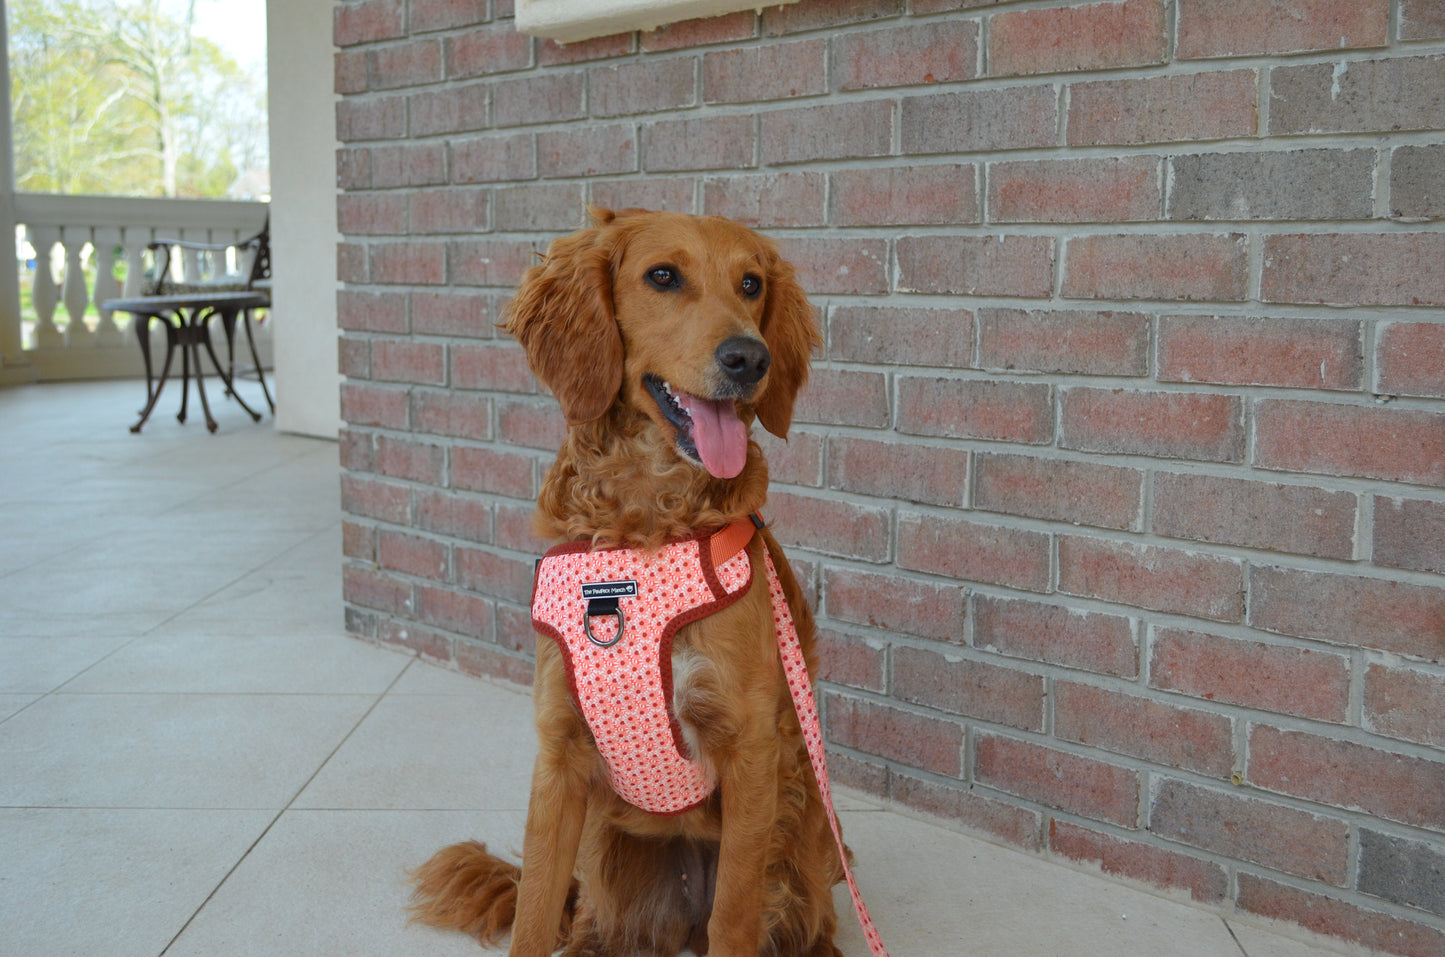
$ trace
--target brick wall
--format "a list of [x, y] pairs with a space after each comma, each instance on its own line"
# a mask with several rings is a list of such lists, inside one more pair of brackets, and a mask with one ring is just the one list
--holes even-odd
[[348, 628], [472, 672], [529, 681], [532, 500], [564, 424], [494, 321], [535, 251], [581, 223], [583, 201], [728, 215], [771, 233], [798, 266], [824, 322], [825, 342], [789, 444], [762, 437], [776, 476], [768, 512], [819, 608], [827, 662], [822, 689], [838, 778], [1007, 843], [1402, 954], [1445, 954], [1445, 175], [1445, 9], [1435, 0], [816, 0], [561, 47], [515, 34], [506, 0], [361, 0], [336, 8], [343, 409], [342, 450]]

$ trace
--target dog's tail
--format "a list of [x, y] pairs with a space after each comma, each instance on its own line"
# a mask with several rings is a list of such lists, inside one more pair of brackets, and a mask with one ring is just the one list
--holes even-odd
[[[512, 926], [515, 916], [521, 868], [489, 853], [483, 843], [469, 841], [444, 848], [409, 874], [414, 885], [410, 920], [441, 928], [465, 932], [485, 944], [496, 943]], [[577, 889], [575, 885], [569, 896], [561, 930], [562, 940], [569, 936]]]

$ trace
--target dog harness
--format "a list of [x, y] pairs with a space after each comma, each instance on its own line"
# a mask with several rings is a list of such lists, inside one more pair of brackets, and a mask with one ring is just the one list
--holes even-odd
[[[755, 514], [715, 533], [668, 543], [656, 551], [620, 548], [592, 550], [587, 542], [566, 543], [549, 550], [537, 566], [532, 605], [534, 627], [554, 640], [563, 654], [570, 690], [609, 769], [612, 786], [623, 799], [652, 814], [679, 814], [704, 803], [717, 787], [716, 775], [692, 758], [672, 706], [671, 649], [678, 629], [733, 604], [751, 588], [753, 568], [745, 547], [764, 522]], [[770, 553], [764, 548], [764, 563], [775, 629], [785, 674], [861, 928], [874, 957], [888, 957], [854, 879], [833, 806], [816, 703], [797, 631]]]

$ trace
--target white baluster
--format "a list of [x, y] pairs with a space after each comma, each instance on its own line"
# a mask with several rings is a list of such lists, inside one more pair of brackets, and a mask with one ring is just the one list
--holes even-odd
[[[182, 248], [182, 257], [184, 281], [188, 283], [193, 283], [202, 280], [208, 273], [206, 268], [207, 264], [202, 260], [202, 251], [190, 248]], [[209, 230], [203, 230], [188, 229], [183, 231], [182, 238], [190, 241], [204, 243], [209, 242]]]
[[93, 244], [96, 272], [93, 300], [100, 315], [99, 323], [95, 331], [98, 345], [112, 346], [119, 345], [122, 341], [121, 329], [116, 320], [125, 321], [126, 313], [116, 317], [110, 310], [101, 308], [101, 303], [119, 296], [120, 288], [114, 274], [116, 262], [116, 249], [121, 243], [121, 231], [117, 228], [95, 228], [93, 235]]
[[34, 251], [35, 268], [32, 285], [32, 305], [37, 317], [34, 335], [35, 347], [40, 348], [58, 348], [64, 346], [64, 337], [53, 321], [55, 309], [58, 299], [58, 288], [53, 276], [51, 264], [51, 251], [59, 241], [59, 231], [58, 227], [27, 225], [27, 238]]
[[82, 265], [84, 248], [89, 242], [91, 230], [87, 227], [62, 227], [61, 240], [65, 253], [65, 263], [61, 291], [61, 297], [69, 319], [66, 335], [67, 346], [73, 348], [86, 348], [94, 345], [94, 338], [85, 320], [85, 314], [90, 298]]
[[147, 227], [126, 227], [123, 233], [126, 269], [122, 292], [124, 298], [133, 298], [143, 294], [145, 281], [145, 257], [147, 246], [151, 239], [151, 230]]

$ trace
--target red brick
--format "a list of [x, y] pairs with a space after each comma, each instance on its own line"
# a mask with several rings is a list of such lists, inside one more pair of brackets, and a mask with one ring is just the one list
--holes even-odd
[[1245, 438], [1242, 403], [1238, 396], [1195, 393], [1146, 392], [1081, 388], [1065, 390], [1062, 399], [1062, 446], [1087, 451], [1239, 463], [1244, 457]]
[[353, 99], [343, 99], [335, 105], [336, 138], [342, 142], [352, 142], [372, 140], [394, 140], [406, 137], [406, 98], [400, 94], [363, 100]]
[[692, 106], [698, 102], [695, 77], [696, 59], [690, 56], [669, 59], [652, 58], [634, 63], [594, 68], [589, 71], [589, 108], [593, 117], [611, 117], [649, 113]]
[[933, 651], [897, 645], [893, 650], [891, 680], [893, 698], [982, 721], [1036, 731], [1043, 729], [1045, 686], [1041, 676], [974, 660], [954, 660]]
[[1354, 320], [1205, 316], [1166, 316], [1160, 320], [1159, 381], [1273, 386], [1358, 391], [1363, 379], [1361, 324]]
[[1247, 780], [1257, 787], [1340, 808], [1360, 810], [1385, 819], [1438, 830], [1445, 829], [1445, 763], [1397, 754], [1331, 738], [1255, 725], [1250, 730]]
[[638, 148], [635, 128], [631, 123], [582, 127], [537, 133], [537, 142], [539, 173], [542, 177], [571, 177], [634, 172], [638, 164]]
[[491, 541], [492, 511], [488, 502], [450, 490], [433, 492], [418, 491], [415, 496], [413, 527], [420, 530], [480, 543]]
[[341, 194], [337, 200], [337, 213], [338, 227], [344, 235], [393, 235], [404, 234], [408, 231], [407, 220], [407, 197], [401, 194], [389, 193], [378, 194], [366, 193]]
[[1445, 574], [1445, 503], [1416, 499], [1403, 499], [1374, 496], [1373, 563], [1379, 566]]
[[992, 308], [980, 310], [979, 362], [983, 368], [1073, 374], [1143, 376], [1149, 372], [1151, 317], [1142, 313], [1086, 310], [1029, 310]]
[[896, 26], [864, 32], [839, 35], [835, 42], [835, 83], [840, 91], [971, 80], [976, 76], [978, 63], [979, 23], [965, 20], [940, 20], [921, 24]]
[[888, 253], [886, 240], [866, 237], [822, 238], [789, 236], [778, 242], [784, 257], [795, 266], [799, 282], [810, 295], [877, 295], [888, 292]]
[[1144, 882], [1152, 886], [1185, 890], [1196, 902], [1217, 904], [1228, 892], [1228, 877], [1220, 865], [1172, 851], [1098, 832], [1055, 818], [1049, 824], [1049, 847], [1056, 854], [1083, 862], [1097, 862], [1105, 874]]
[[468, 637], [491, 641], [493, 636], [493, 604], [481, 598], [443, 587], [419, 585], [416, 590], [416, 619], [424, 624]]
[[499, 232], [570, 231], [582, 227], [585, 214], [582, 183], [549, 182], [494, 188], [492, 193], [493, 211], [493, 229]]
[[1366, 728], [1386, 736], [1438, 747], [1445, 746], [1445, 676], [1403, 667], [1371, 664], [1366, 672], [1364, 698], [1364, 724]]
[[1039, 592], [1048, 591], [1050, 568], [1050, 540], [1048, 535], [1032, 531], [984, 524], [961, 518], [905, 513], [898, 518], [898, 567], [968, 581], [1003, 585]]
[[1053, 292], [1054, 244], [1049, 236], [998, 236], [904, 236], [896, 241], [898, 265], [897, 292], [980, 296], [1011, 296], [1025, 298], [1046, 298]]
[[981, 454], [976, 457], [975, 507], [984, 510], [1074, 524], [1119, 529], [1138, 529], [1141, 517], [1143, 494], [1143, 473], [1138, 470], [1083, 462], [1007, 454]]
[[396, 614], [410, 613], [413, 606], [411, 585], [388, 574], [359, 566], [347, 565], [343, 567], [343, 597], [346, 602], [381, 611]]
[[486, 0], [411, 0], [408, 25], [411, 32], [416, 33], [484, 23], [488, 18]]
[[340, 290], [337, 294], [337, 301], [340, 327], [345, 330], [385, 333], [405, 333], [409, 331], [407, 319], [407, 301], [405, 295], [397, 293], [378, 293], [353, 290]]
[[503, 648], [513, 651], [519, 651], [535, 658], [536, 640], [537, 636], [533, 628], [529, 607], [515, 607], [499, 604], [496, 610], [496, 643]]
[[1035, 160], [994, 163], [988, 166], [988, 206], [990, 222], [1009, 223], [1081, 223], [1151, 221], [1161, 218], [1161, 163], [1156, 156], [1136, 156], [1093, 159]]
[[[1385, 56], [1375, 60], [1331, 61], [1301, 66], [1279, 66], [1270, 71], [1271, 106], [1268, 132], [1276, 135], [1363, 132], [1397, 133], [1414, 130], [1437, 130], [1445, 127], [1445, 56]], [[1407, 89], [1413, 95], [1400, 95]]]
[[396, 524], [408, 524], [410, 517], [410, 493], [406, 488], [388, 482], [352, 475], [343, 474], [341, 478], [341, 501], [343, 511], [348, 515], [375, 519]]
[[367, 247], [359, 243], [349, 242], [337, 243], [337, 272], [339, 281], [343, 283], [364, 283], [369, 281], [367, 258]]
[[1445, 37], [1445, 11], [1433, 0], [1402, 0], [1399, 33], [1401, 39], [1428, 39]]
[[789, 6], [760, 7], [764, 36], [774, 36], [838, 26], [861, 24], [874, 20], [895, 17], [903, 12], [903, 0], [827, 0], [827, 2], [804, 2]]
[[1310, 879], [1340, 886], [1345, 884], [1349, 865], [1349, 826], [1343, 821], [1285, 807], [1269, 802], [1167, 779], [1160, 782], [1151, 807], [1150, 831], [1157, 835], [1236, 860], [1247, 861]]
[[441, 41], [434, 39], [423, 39], [377, 49], [369, 53], [370, 86], [374, 89], [391, 89], [418, 85], [439, 81], [442, 77]]
[[454, 559], [456, 583], [462, 589], [517, 604], [529, 605], [532, 593], [534, 560], [530, 558], [515, 558], [483, 549], [459, 545], [454, 548]]
[[468, 31], [444, 38], [448, 77], [454, 79], [496, 74], [524, 69], [532, 65], [532, 39], [507, 25]]
[[1349, 476], [1445, 487], [1445, 418], [1433, 412], [1290, 400], [1261, 400], [1255, 407], [1255, 461], [1263, 468], [1328, 475]]
[[1377, 359], [1378, 393], [1445, 398], [1445, 324], [1431, 323], [1391, 323], [1383, 325], [1378, 334]]
[[451, 390], [415, 390], [412, 395], [412, 421], [417, 432], [453, 437], [486, 440], [492, 437], [491, 417], [492, 405], [491, 400], [471, 395], [460, 394]]
[[566, 435], [566, 423], [558, 405], [553, 401], [542, 402], [520, 401], [498, 404], [498, 438], [510, 444], [556, 452]]
[[375, 188], [440, 185], [446, 183], [446, 144], [433, 141], [423, 141], [413, 144], [373, 147], [371, 154], [371, 185]]
[[827, 38], [819, 38], [764, 46], [751, 46], [704, 54], [702, 68], [703, 98], [706, 103], [735, 103], [777, 100], [827, 93]]
[[1153, 634], [1150, 673], [1150, 686], [1212, 701], [1325, 721], [1344, 722], [1347, 717], [1351, 669], [1347, 657], [1309, 649], [1236, 639], [1164, 627]]
[[519, 241], [496, 239], [452, 241], [449, 247], [453, 283], [460, 285], [514, 287], [519, 284], [527, 269], [537, 261], [532, 241]]
[[338, 4], [333, 11], [333, 38], [336, 45], [342, 47], [381, 40], [400, 38], [405, 35], [404, 18], [404, 4], [399, 0], [365, 0], [367, 2]]
[[447, 581], [450, 565], [447, 545], [433, 539], [383, 528], [378, 533], [378, 563], [382, 568], [439, 581]]
[[828, 694], [825, 698], [827, 737], [834, 743], [932, 773], [957, 778], [963, 775], [964, 728], [954, 721], [924, 716], [911, 712], [842, 695]]
[[1070, 146], [1125, 145], [1252, 137], [1258, 133], [1257, 96], [1258, 75], [1252, 69], [1145, 78], [1080, 82], [1070, 86], [1067, 139]]
[[531, 373], [524, 351], [511, 343], [499, 342], [495, 344], [459, 344], [451, 346], [451, 384], [454, 389], [500, 391], [525, 394], [537, 392], [536, 378]]
[[452, 486], [458, 489], [490, 493], [531, 500], [535, 497], [534, 459], [530, 454], [511, 452], [497, 449], [457, 446], [452, 449]]
[[1352, 492], [1332, 492], [1307, 486], [1285, 485], [1214, 476], [1160, 472], [1155, 475], [1151, 529], [1157, 534], [1175, 538], [1234, 545], [1330, 558], [1349, 559], [1354, 558], [1358, 500]]
[[485, 136], [452, 141], [448, 144], [450, 177], [451, 182], [461, 184], [484, 182], [499, 182], [529, 179], [537, 175], [537, 165], [534, 150], [535, 138], [533, 133]]
[[342, 553], [345, 557], [358, 559], [368, 563], [375, 563], [376, 538], [377, 529], [373, 526], [363, 525], [355, 522], [342, 520]]
[[404, 390], [352, 383], [343, 383], [341, 387], [341, 413], [343, 421], [351, 425], [374, 426], [389, 428], [408, 428], [408, 403], [407, 394]]
[[1238, 561], [1206, 554], [1156, 546], [1097, 540], [1074, 536], [1059, 537], [1059, 591], [1069, 594], [1106, 600], [1148, 609], [1225, 622], [1242, 621], [1244, 601], [1243, 569]]
[[967, 497], [968, 479], [968, 453], [962, 450], [831, 435], [828, 441], [828, 488], [937, 505], [963, 506]]
[[1057, 738], [1167, 766], [1188, 769], [1219, 779], [1228, 775], [1233, 767], [1232, 722], [1225, 716], [1194, 709], [1180, 708], [1166, 703], [1083, 684], [1056, 680], [1053, 685], [1053, 734]]
[[1274, 567], [1258, 567], [1251, 570], [1250, 624], [1267, 631], [1345, 645], [1370, 647], [1437, 661], [1445, 660], [1445, 588], [1393, 580]]
[[833, 360], [967, 368], [973, 365], [974, 313], [964, 309], [939, 309], [885, 306], [834, 305], [828, 319], [828, 354]]
[[1009, 844], [1029, 850], [1038, 849], [1041, 813], [1006, 802], [982, 797], [971, 788], [950, 786], [913, 777], [895, 770], [891, 776], [890, 798], [902, 805], [943, 820], [952, 825], [985, 832]]
[[424, 659], [443, 664], [449, 664], [454, 658], [455, 639], [451, 636], [426, 628], [419, 627], [409, 621], [382, 620], [378, 623], [376, 638], [381, 644], [409, 650]]
[[792, 429], [786, 439], [780, 439], [761, 429], [752, 431], [752, 440], [759, 444], [767, 460], [770, 478], [773, 483], [800, 485], [815, 488], [822, 488], [824, 440], [822, 436]]
[[343, 190], [355, 190], [371, 188], [370, 150], [366, 148], [344, 148], [337, 151], [337, 186]]
[[437, 335], [476, 338], [493, 338], [495, 333], [492, 297], [468, 289], [459, 293], [435, 291], [415, 291], [410, 294], [412, 321], [412, 331], [419, 335]]
[[1242, 872], [1238, 876], [1237, 905], [1241, 910], [1275, 920], [1292, 921], [1316, 933], [1343, 938], [1348, 941], [1406, 957], [1438, 957], [1445, 954], [1445, 933], [1425, 925], [1367, 909], [1338, 899]]
[[1038, 10], [1019, 11], [994, 15], [989, 24], [989, 74], [994, 76], [1105, 69], [1162, 63], [1167, 58], [1168, 44], [1164, 0], [1123, 0]]
[[343, 375], [353, 379], [370, 379], [370, 340], [344, 337], [338, 340], [338, 371]]
[[868, 427], [879, 427], [888, 425], [889, 413], [886, 378], [882, 373], [822, 368], [813, 368], [808, 386], [800, 395], [794, 414], [794, 421], [830, 425], [852, 425]]
[[756, 122], [751, 116], [717, 116], [699, 119], [669, 120], [644, 124], [642, 129], [643, 145], [643, 167], [649, 173], [717, 169], [738, 169], [755, 166]]
[[381, 435], [376, 438], [376, 470], [381, 475], [439, 486], [443, 484], [445, 474], [446, 452], [443, 446], [426, 442]]
[[1258, 55], [1383, 46], [1387, 43], [1390, 0], [1279, 0], [1266, 4], [1245, 3], [1238, 0], [1180, 0], [1178, 12], [1178, 36], [1176, 56], [1184, 58]]
[[424, 342], [379, 339], [372, 342], [372, 378], [376, 380], [420, 384], [443, 385], [446, 380], [445, 348], [440, 344]]
[[1068, 239], [1064, 251], [1063, 295], [1068, 298], [1145, 299], [1197, 301], [1242, 301], [1247, 298], [1248, 258], [1248, 238], [1241, 234], [1208, 235], [1190, 234], [1182, 235], [1098, 235]]
[[816, 680], [838, 684], [882, 694], [887, 690], [885, 673], [886, 669], [887, 649], [859, 636], [841, 633], [827, 628], [818, 630], [816, 644], [819, 667], [814, 676]]
[[564, 44], [550, 39], [545, 39], [540, 43], [538, 65], [545, 66], [613, 58], [635, 53], [635, 35], [630, 32], [593, 38]]
[[886, 156], [891, 152], [894, 104], [889, 98], [766, 111], [761, 116], [761, 160], [768, 165], [838, 159]]
[[496, 546], [539, 556], [558, 542], [540, 537], [535, 533], [534, 520], [536, 512], [533, 501], [523, 502], [497, 502], [494, 538]]
[[608, 209], [642, 208], [691, 214], [698, 211], [694, 200], [695, 184], [693, 179], [685, 177], [662, 178], [650, 175], [608, 181], [592, 180], [588, 184], [590, 194], [589, 201], [592, 205]]
[[965, 596], [956, 586], [936, 584], [890, 574], [855, 571], [843, 568], [825, 567], [823, 573], [826, 615], [829, 619], [962, 644], [965, 616]]
[[977, 188], [977, 167], [971, 163], [900, 167], [879, 167], [839, 171], [831, 174], [833, 197], [833, 223], [840, 226], [860, 226], [977, 223], [981, 217]]
[[1090, 611], [1084, 611], [1027, 600], [976, 595], [973, 600], [973, 643], [975, 647], [1001, 654], [1128, 678], [1138, 676], [1139, 666], [1134, 624], [1129, 618]]
[[975, 153], [998, 150], [1040, 148], [1055, 145], [1058, 137], [1058, 97], [1053, 88], [1034, 85], [1025, 87], [973, 90], [906, 97], [902, 101], [900, 117], [901, 146], [903, 154]]
[[1311, 234], [1267, 236], [1264, 247], [1264, 267], [1261, 298], [1268, 302], [1362, 305], [1445, 306], [1445, 272], [1435, 268], [1445, 257], [1445, 233], [1372, 233], [1368, 234]]
[[372, 471], [374, 459], [374, 433], [360, 432], [344, 427], [340, 431], [338, 444], [340, 464], [344, 475], [345, 471]]
[[444, 243], [406, 242], [372, 246], [369, 252], [369, 270], [371, 281], [380, 284], [426, 284], [439, 285], [446, 281], [447, 248]]
[[493, 122], [498, 128], [584, 119], [586, 112], [584, 101], [586, 76], [584, 71], [549, 72], [499, 80], [492, 86], [493, 108]]
[[977, 733], [974, 743], [974, 778], [976, 782], [1034, 802], [1093, 819], [1131, 828], [1138, 824], [1140, 784], [1136, 773], [1127, 769], [1028, 742], [986, 733]]
[[644, 52], [655, 52], [733, 42], [753, 38], [757, 35], [756, 18], [753, 11], [747, 10], [736, 13], [688, 20], [660, 27], [641, 35], [641, 47]]
[[703, 212], [708, 215], [720, 215], [754, 228], [818, 226], [825, 222], [827, 185], [825, 176], [822, 172], [800, 171], [758, 175], [731, 176], [705, 179], [703, 191]]
[[473, 233], [483, 231], [488, 227], [489, 193], [485, 188], [451, 188], [413, 193], [410, 199], [410, 215], [411, 233], [416, 234]]
[[977, 438], [1043, 445], [1051, 440], [1053, 433], [1051, 387], [1043, 383], [996, 380], [951, 379], [908, 376], [898, 378], [898, 431], [909, 434], [955, 438]]
[[840, 501], [775, 491], [769, 498], [769, 523], [780, 542], [844, 557], [854, 557], [873, 562], [886, 561], [889, 556], [889, 512], [886, 508], [862, 506]]

